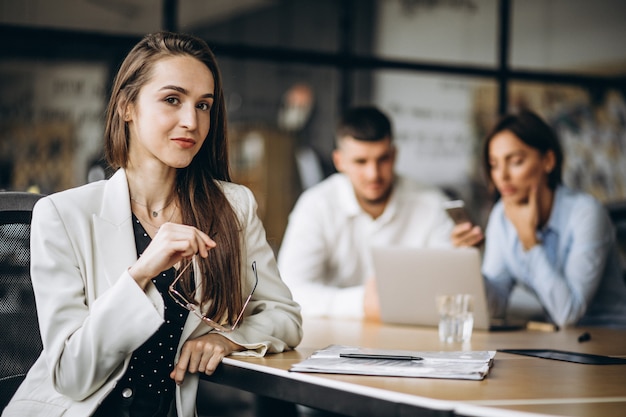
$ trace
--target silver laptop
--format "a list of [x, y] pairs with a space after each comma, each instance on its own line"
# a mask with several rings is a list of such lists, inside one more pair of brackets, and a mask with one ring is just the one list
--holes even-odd
[[517, 320], [510, 322], [490, 319], [481, 270], [481, 255], [477, 248], [413, 248], [393, 247], [372, 247], [373, 263], [380, 301], [381, 320], [386, 323], [426, 326], [438, 326], [439, 319], [435, 300], [438, 295], [463, 293], [473, 295], [474, 303], [474, 329], [485, 330], [500, 330], [522, 328], [525, 323]]

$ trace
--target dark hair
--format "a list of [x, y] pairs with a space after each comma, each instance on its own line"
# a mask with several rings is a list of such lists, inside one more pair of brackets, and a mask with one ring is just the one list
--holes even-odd
[[379, 141], [387, 138], [392, 139], [392, 129], [390, 120], [384, 113], [375, 107], [371, 106], [361, 106], [348, 109], [342, 116], [336, 128], [336, 135], [337, 141], [346, 136], [350, 136], [357, 140], [373, 142]]
[[483, 167], [490, 182], [492, 182], [490, 173], [489, 152], [489, 146], [491, 141], [496, 134], [505, 131], [509, 131], [519, 138], [522, 142], [538, 151], [543, 155], [550, 151], [553, 152], [555, 159], [555, 165], [552, 171], [548, 175], [548, 185], [551, 189], [555, 189], [562, 181], [563, 152], [555, 132], [541, 118], [531, 111], [525, 110], [515, 114], [507, 115], [500, 119], [485, 139], [483, 149]]
[[211, 236], [220, 246], [219, 250], [209, 251], [209, 258], [200, 260], [204, 282], [202, 286], [202, 303], [210, 306], [206, 316], [213, 318], [227, 317], [231, 324], [242, 307], [240, 226], [235, 213], [217, 181], [230, 181], [225, 105], [220, 72], [215, 57], [206, 42], [194, 36], [163, 31], [146, 35], [126, 56], [115, 78], [107, 110], [105, 133], [105, 154], [107, 161], [114, 169], [126, 167], [129, 161], [129, 130], [123, 116], [127, 105], [136, 101], [142, 87], [150, 80], [154, 66], [160, 60], [174, 56], [190, 56], [205, 64], [214, 77], [214, 101], [210, 111], [210, 129], [201, 148], [188, 167], [177, 169], [175, 192], [180, 203], [183, 223], [193, 225]]

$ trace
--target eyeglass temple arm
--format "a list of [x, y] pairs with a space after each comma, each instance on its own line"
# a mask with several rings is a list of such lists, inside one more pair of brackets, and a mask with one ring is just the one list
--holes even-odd
[[242, 318], [246, 308], [254, 293], [258, 284], [258, 275], [256, 265], [256, 261], [252, 261], [252, 267], [254, 274], [255, 278], [255, 282], [251, 292], [250, 293], [245, 301], [243, 305], [243, 307], [239, 315], [233, 324], [233, 328], [238, 324], [241, 318]]

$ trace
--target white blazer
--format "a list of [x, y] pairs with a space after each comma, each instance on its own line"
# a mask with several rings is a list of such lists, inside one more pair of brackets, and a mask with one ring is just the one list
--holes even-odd
[[[125, 372], [132, 352], [145, 342], [164, 322], [164, 301], [152, 283], [143, 292], [126, 270], [137, 260], [131, 213], [128, 184], [124, 170], [119, 169], [109, 181], [102, 181], [54, 194], [39, 200], [33, 212], [31, 242], [31, 271], [44, 349], [1, 417], [51, 416], [82, 417], [91, 415]], [[256, 260], [259, 279], [258, 285], [241, 326], [226, 336], [249, 350], [233, 354], [262, 356], [267, 352], [278, 352], [295, 347], [302, 338], [300, 309], [280, 277], [272, 249], [267, 243], [264, 228], [256, 213], [257, 204], [250, 190], [243, 186], [225, 182], [220, 184], [236, 212], [242, 227], [242, 262], [245, 279], [244, 292], [251, 288], [254, 279], [250, 264]], [[198, 374], [188, 374], [181, 386], [177, 386], [175, 397], [178, 417], [190, 417], [197, 415], [195, 410]], [[184, 327], [177, 354], [185, 341], [209, 332], [211, 328], [191, 313]]]

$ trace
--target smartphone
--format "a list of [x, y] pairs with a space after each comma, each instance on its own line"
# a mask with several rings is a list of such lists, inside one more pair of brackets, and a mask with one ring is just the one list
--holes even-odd
[[453, 200], [444, 202], [443, 206], [449, 216], [455, 224], [459, 224], [467, 222], [473, 223], [465, 207], [464, 201], [460, 200]]

